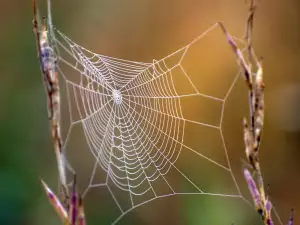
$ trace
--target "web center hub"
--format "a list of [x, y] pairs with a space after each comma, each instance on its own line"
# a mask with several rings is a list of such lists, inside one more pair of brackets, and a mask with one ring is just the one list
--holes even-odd
[[112, 92], [112, 96], [115, 103], [119, 105], [122, 103], [122, 95], [120, 91], [118, 90], [113, 90]]

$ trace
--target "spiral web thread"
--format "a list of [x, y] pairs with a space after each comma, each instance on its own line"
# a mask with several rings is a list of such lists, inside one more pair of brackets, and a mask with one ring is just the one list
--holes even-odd
[[[159, 60], [155, 60], [151, 63], [138, 62], [115, 58], [93, 53], [74, 42], [64, 34], [50, 26], [49, 35], [57, 55], [57, 68], [66, 85], [69, 112], [71, 123], [64, 145], [65, 150], [67, 146], [72, 128], [77, 124], [81, 124], [90, 150], [95, 159], [94, 169], [91, 175], [89, 184], [85, 190], [84, 195], [92, 188], [106, 186], [121, 214], [113, 223], [117, 223], [126, 213], [138, 207], [155, 199], [180, 194], [192, 194], [242, 198], [247, 201], [242, 195], [231, 168], [222, 130], [222, 125], [225, 103], [232, 89], [238, 78], [239, 72], [235, 77], [225, 95], [221, 98], [204, 94], [197, 89], [182, 65], [182, 61], [191, 46], [212, 31], [217, 29], [217, 25], [213, 25], [186, 46]], [[229, 173], [236, 188], [236, 194], [212, 193], [204, 191], [199, 187], [185, 174], [175, 164], [183, 148], [188, 151]], [[204, 155], [198, 151], [184, 144], [185, 128], [187, 123], [214, 129], [219, 132], [228, 165], [223, 165]], [[185, 119], [182, 110], [181, 99], [195, 96], [200, 96], [222, 104], [218, 125]], [[171, 168], [175, 170], [190, 184], [195, 188], [195, 192], [188, 193], [184, 192], [176, 192], [165, 176]], [[172, 78], [174, 70], [180, 71], [180, 74], [188, 80], [192, 93], [179, 94]], [[121, 190], [128, 192], [130, 199], [130, 207], [126, 209], [123, 208], [111, 187], [111, 183]], [[165, 181], [170, 190], [169, 194], [157, 194], [151, 183], [159, 178]], [[99, 165], [106, 173], [106, 182], [95, 183], [96, 169]], [[71, 81], [61, 66], [65, 66], [78, 76], [76, 81]], [[133, 197], [147, 195], [149, 191], [154, 196], [136, 204]], [[76, 109], [81, 118], [76, 121], [73, 117], [72, 107]], [[75, 99], [75, 104], [71, 105], [71, 98]], [[70, 164], [69, 170], [74, 171]], [[62, 52], [70, 58], [64, 57]]]

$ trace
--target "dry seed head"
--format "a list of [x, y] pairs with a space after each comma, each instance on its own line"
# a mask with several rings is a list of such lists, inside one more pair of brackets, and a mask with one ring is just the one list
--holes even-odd
[[288, 224], [289, 225], [294, 225], [294, 216], [293, 218], [294, 209], [291, 210], [290, 218]]
[[261, 213], [262, 213], [262, 203], [260, 194], [255, 182], [251, 174], [248, 169], [245, 168], [244, 171], [244, 176], [248, 184], [248, 187], [250, 192], [255, 206], [257, 211]]
[[65, 224], [67, 224], [68, 218], [67, 211], [66, 211], [61, 203], [57, 197], [47, 185], [42, 179], [41, 181], [42, 183], [47, 195], [50, 202], [61, 219]]
[[272, 204], [270, 200], [269, 199], [269, 198], [266, 199], [265, 208], [265, 219], [268, 225], [274, 225], [274, 224], [271, 217]]
[[81, 225], [86, 225], [85, 216], [84, 210], [82, 197], [80, 196], [79, 195], [78, 212], [78, 224]]

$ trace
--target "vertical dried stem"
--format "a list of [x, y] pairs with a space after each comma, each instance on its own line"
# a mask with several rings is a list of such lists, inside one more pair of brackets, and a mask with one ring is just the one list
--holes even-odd
[[[261, 62], [257, 60], [254, 54], [252, 43], [253, 23], [256, 6], [255, 1], [251, 0], [246, 27], [246, 37], [248, 53], [248, 63], [245, 59], [241, 51], [237, 46], [233, 39], [227, 31], [222, 23], [219, 23], [226, 36], [229, 43], [236, 55], [239, 63], [243, 71], [244, 76], [249, 92], [250, 126], [248, 126], [247, 118], [244, 118], [244, 136], [245, 150], [248, 161], [251, 166], [251, 172], [245, 168], [244, 171], [244, 175], [247, 182], [257, 211], [261, 216], [266, 225], [271, 225], [273, 224], [271, 216], [271, 203], [265, 193], [263, 178], [261, 172], [259, 158], [258, 156], [264, 122], [264, 92], [263, 71]], [[253, 63], [256, 68], [256, 72], [252, 73], [253, 67], [252, 69]]]
[[[85, 225], [85, 219], [82, 200], [77, 192], [76, 185], [76, 177], [74, 176], [72, 195], [72, 199], [69, 198], [66, 178], [65, 169], [65, 161], [62, 150], [62, 143], [60, 127], [60, 95], [58, 74], [55, 63], [56, 57], [55, 52], [49, 42], [48, 37], [46, 24], [47, 24], [46, 18], [43, 18], [42, 27], [40, 31], [37, 15], [37, 9], [36, 0], [34, 0], [34, 29], [36, 36], [38, 55], [40, 61], [45, 89], [48, 97], [48, 111], [51, 128], [52, 137], [57, 161], [60, 180], [63, 193], [63, 199], [65, 203], [65, 209], [56, 196], [46, 184], [43, 180], [42, 183], [47, 194], [50, 202], [53, 206], [60, 217], [64, 225], [77, 225], [75, 224]], [[50, 7], [50, 0], [49, 0], [48, 7]]]
[[51, 128], [52, 137], [56, 156], [58, 167], [61, 186], [62, 186], [63, 196], [66, 200], [68, 197], [68, 191], [65, 170], [65, 160], [62, 151], [62, 143], [60, 127], [60, 99], [59, 82], [58, 75], [55, 64], [56, 56], [52, 47], [49, 43], [46, 24], [47, 24], [46, 18], [43, 18], [42, 26], [41, 29], [39, 28], [37, 12], [37, 7], [36, 0], [34, 0], [34, 30], [36, 34], [36, 39], [38, 51], [38, 55], [40, 62], [43, 78], [45, 88], [48, 98], [48, 111]]

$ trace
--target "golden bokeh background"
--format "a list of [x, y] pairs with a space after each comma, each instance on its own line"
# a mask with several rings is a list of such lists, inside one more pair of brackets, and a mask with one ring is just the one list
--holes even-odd
[[[18, 1], [1, 1], [0, 17], [1, 35], [0, 97], [2, 104], [0, 111], [1, 133], [0, 224], [59, 224], [59, 221], [44, 194], [39, 180], [42, 176], [55, 191], [57, 186], [57, 172], [47, 119], [46, 96], [43, 88], [32, 25], [32, 1], [16, 0]], [[247, 6], [243, 0], [214, 0], [208, 1], [192, 0], [111, 0], [63, 1], [53, 0], [53, 14], [54, 24], [65, 34], [81, 45], [97, 53], [137, 61], [150, 62], [154, 59], [160, 59], [188, 43], [218, 21], [222, 21], [233, 36], [243, 37], [247, 15]], [[300, 142], [300, 31], [298, 23], [300, 19], [300, 2], [295, 0], [260, 0], [255, 22], [253, 43], [257, 56], [263, 56], [264, 73], [266, 86], [265, 95], [266, 112], [264, 133], [260, 156], [265, 183], [270, 185], [268, 192], [284, 224], [288, 219], [291, 208], [295, 208], [295, 216], [297, 221], [300, 208], [299, 150]], [[232, 224], [257, 224], [261, 223], [257, 215], [245, 202], [235, 199], [198, 196], [181, 196], [156, 200], [137, 209], [125, 216], [118, 224]], [[225, 92], [232, 82], [237, 70], [234, 54], [230, 50], [221, 31], [217, 29], [201, 40], [186, 64], [194, 76], [193, 80], [204, 94], [218, 95]], [[247, 93], [242, 77], [234, 87], [226, 103], [222, 128], [232, 168], [243, 194], [248, 198], [247, 189], [242, 176], [244, 152], [242, 126], [242, 119], [247, 113]], [[107, 190], [98, 189], [87, 198], [87, 216], [88, 224], [109, 224], [119, 213], [110, 198]], [[232, 184], [226, 183], [220, 173], [193, 157], [183, 155], [179, 162], [186, 171], [205, 183], [210, 190], [221, 187], [232, 188]], [[220, 137], [191, 127], [186, 136], [191, 145], [203, 149], [203, 153], [212, 158], [222, 160], [224, 155], [223, 149], [219, 147]], [[78, 170], [85, 171], [89, 163], [80, 150], [86, 146], [82, 131], [78, 128], [69, 149], [75, 148], [73, 158], [77, 164]], [[186, 114], [194, 118], [203, 116], [204, 120], [214, 119], [213, 114], [215, 109], [211, 101], [206, 105], [187, 103]], [[46, 14], [46, 1], [39, 0], [41, 14]], [[68, 114], [64, 114], [63, 120], [68, 120]]]

